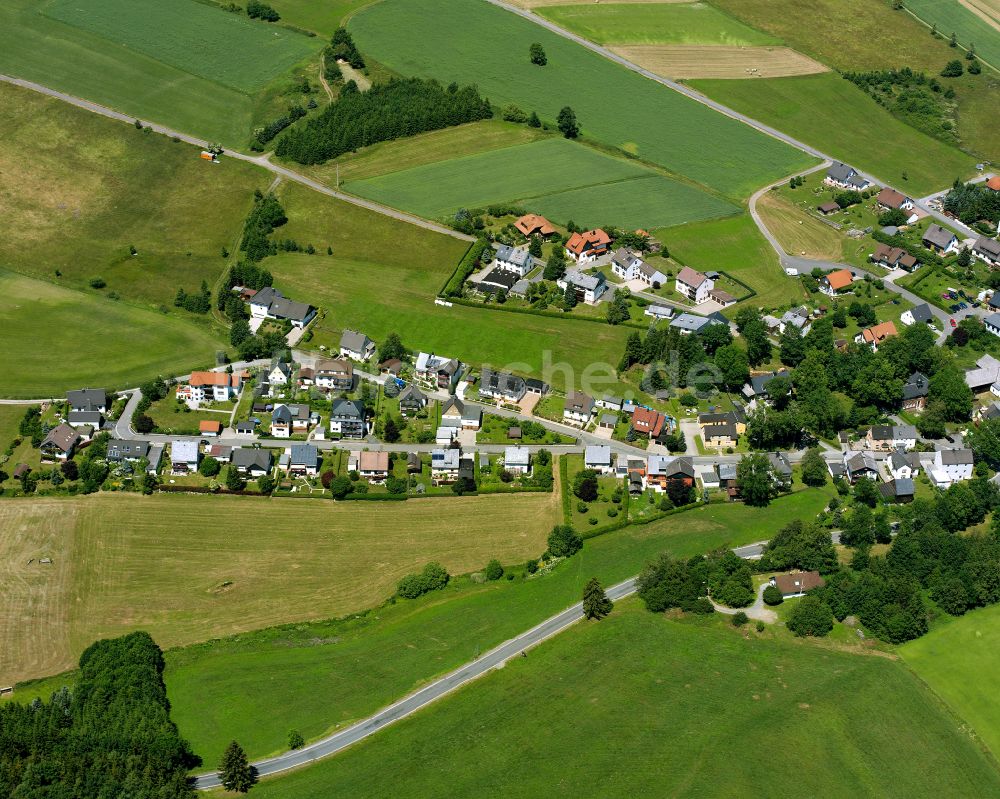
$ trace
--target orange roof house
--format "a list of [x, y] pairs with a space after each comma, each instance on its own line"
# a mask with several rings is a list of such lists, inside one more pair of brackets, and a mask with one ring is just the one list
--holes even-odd
[[217, 435], [221, 433], [222, 427], [221, 422], [213, 420], [202, 420], [199, 424], [199, 430], [201, 434]]
[[1000, 176], [994, 176], [986, 181], [986, 187], [994, 191], [1000, 191]]
[[534, 214], [526, 214], [518, 219], [514, 224], [517, 229], [524, 235], [528, 237], [537, 234], [546, 237], [557, 232], [555, 228], [545, 217]]
[[866, 329], [862, 333], [862, 338], [865, 343], [876, 346], [886, 339], [899, 335], [893, 321], [887, 321]]
[[666, 420], [664, 415], [656, 411], [642, 407], [637, 407], [633, 413], [631, 423], [632, 428], [638, 433], [643, 434], [647, 434], [650, 438], [654, 438], [660, 435]]
[[226, 387], [231, 386], [237, 388], [241, 385], [242, 379], [244, 373], [235, 373], [231, 374], [224, 372], [199, 371], [191, 373], [188, 383], [192, 386], [200, 387], [209, 386], [221, 386]]
[[841, 290], [850, 286], [853, 280], [853, 275], [848, 269], [843, 269], [828, 273], [820, 279], [820, 289], [826, 293], [831, 295]]
[[566, 247], [567, 252], [576, 260], [590, 260], [607, 252], [611, 243], [611, 237], [600, 228], [588, 231], [574, 233], [567, 242]]

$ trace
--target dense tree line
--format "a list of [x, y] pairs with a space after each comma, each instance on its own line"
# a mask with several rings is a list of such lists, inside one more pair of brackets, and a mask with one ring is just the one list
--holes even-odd
[[253, 144], [253, 149], [258, 150], [275, 138], [281, 132], [306, 115], [306, 110], [300, 105], [290, 105], [284, 115], [274, 120], [256, 131]]
[[0, 706], [0, 795], [19, 799], [50, 799], [77, 797], [129, 797], [133, 799], [188, 799], [194, 795], [186, 772], [199, 763], [171, 721], [163, 677], [164, 655], [146, 632], [136, 632], [120, 638], [100, 641], [90, 646], [80, 657], [80, 672], [73, 690], [61, 689], [45, 703], [37, 699], [30, 704], [6, 703]]
[[987, 188], [982, 184], [964, 184], [960, 180], [956, 180], [952, 188], [943, 199], [943, 208], [958, 217], [962, 222], [969, 224], [982, 220], [990, 220], [995, 226], [1000, 220], [1000, 192], [994, 191]]
[[248, 0], [246, 10], [248, 17], [269, 22], [276, 22], [280, 20], [280, 14], [271, 6], [258, 0]]
[[283, 208], [274, 193], [264, 194], [258, 190], [254, 194], [254, 204], [245, 221], [240, 248], [245, 254], [246, 259], [251, 262], [256, 262], [277, 253], [277, 246], [269, 239], [274, 230], [287, 222], [287, 217]]
[[645, 566], [637, 579], [637, 592], [649, 611], [660, 612], [675, 608], [694, 613], [712, 613], [714, 608], [708, 599], [709, 592], [718, 603], [731, 607], [745, 607], [753, 603], [752, 573], [748, 564], [729, 550], [720, 550], [705, 556], [696, 556], [686, 561], [676, 559], [665, 553]]
[[211, 292], [206, 281], [203, 280], [200, 289], [196, 292], [189, 293], [182, 287], [178, 289], [174, 302], [175, 306], [184, 308], [190, 312], [204, 314], [211, 310]]
[[492, 117], [492, 111], [488, 101], [480, 96], [476, 87], [452, 85], [443, 88], [437, 81], [412, 78], [376, 85], [366, 92], [349, 91], [347, 83], [338, 99], [306, 124], [285, 134], [277, 145], [276, 154], [303, 164], [316, 164], [371, 144]]
[[907, 66], [897, 70], [878, 70], [863, 72], [846, 72], [843, 77], [852, 82], [893, 114], [911, 126], [941, 140], [953, 143], [958, 141], [954, 123], [953, 101], [955, 97], [955, 90], [944, 86], [935, 78], [913, 70]]
[[362, 69], [366, 66], [364, 60], [357, 48], [350, 33], [344, 27], [340, 27], [335, 30], [326, 52], [326, 57], [328, 62], [332, 59], [334, 63], [339, 60], [343, 60], [355, 69]]

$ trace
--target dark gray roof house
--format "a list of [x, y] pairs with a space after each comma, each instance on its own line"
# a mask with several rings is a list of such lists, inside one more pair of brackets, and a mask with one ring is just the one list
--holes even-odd
[[925, 232], [922, 238], [923, 244], [933, 249], [946, 250], [957, 241], [957, 237], [952, 233], [941, 226], [936, 224], [931, 224]]
[[789, 378], [791, 373], [787, 370], [781, 370], [781, 371], [768, 374], [752, 376], [748, 384], [744, 386], [743, 391], [744, 395], [748, 397], [767, 396], [768, 393], [767, 386], [774, 378], [779, 377]]
[[266, 473], [270, 471], [272, 463], [272, 457], [270, 451], [264, 448], [246, 447], [241, 447], [233, 450], [231, 454], [231, 464], [240, 471], [256, 473]]
[[319, 455], [317, 447], [312, 444], [296, 444], [291, 446], [290, 461], [292, 468], [298, 467], [313, 468], [317, 467], [319, 460]]
[[927, 303], [923, 303], [916, 306], [910, 311], [915, 323], [927, 323], [933, 321], [933, 315]]
[[106, 459], [110, 462], [137, 461], [148, 456], [150, 446], [147, 442], [141, 441], [132, 441], [116, 439], [108, 440]]
[[88, 389], [76, 390], [67, 392], [67, 403], [71, 411], [87, 412], [100, 411], [106, 411], [107, 407], [107, 393], [105, 389]]
[[99, 411], [71, 411], [67, 414], [67, 421], [71, 426], [75, 426], [89, 425], [98, 428], [103, 424], [104, 418], [103, 414]]
[[791, 477], [792, 473], [792, 467], [790, 462], [783, 452], [770, 452], [767, 456], [775, 473], [785, 477]]
[[980, 236], [973, 245], [973, 252], [977, 255], [993, 262], [1000, 261], [1000, 241], [984, 236]]
[[256, 427], [256, 423], [249, 421], [244, 421], [236, 423], [235, 428], [236, 433], [243, 435], [254, 434]]
[[479, 391], [480, 395], [490, 397], [503, 399], [514, 402], [520, 401], [524, 396], [527, 390], [526, 383], [523, 378], [509, 373], [501, 372], [496, 372], [484, 366], [482, 370]]

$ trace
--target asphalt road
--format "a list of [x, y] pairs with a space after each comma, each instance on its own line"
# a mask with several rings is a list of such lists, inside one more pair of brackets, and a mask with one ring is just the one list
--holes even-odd
[[[437, 223], [355, 196], [338, 191], [281, 165], [270, 163], [269, 154], [251, 155], [227, 149], [223, 157], [229, 157], [255, 164], [275, 174], [308, 187], [320, 193], [413, 225], [462, 240], [472, 242], [474, 238]], [[6, 75], [0, 73], [0, 81], [26, 88], [109, 118], [134, 125], [135, 118], [94, 102], [59, 91], [34, 82]], [[141, 120], [144, 126], [159, 134], [175, 138], [203, 149], [210, 147], [209, 141], [151, 122]]]

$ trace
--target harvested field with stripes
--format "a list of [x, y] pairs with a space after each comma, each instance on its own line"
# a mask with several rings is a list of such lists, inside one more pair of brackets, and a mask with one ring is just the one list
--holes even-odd
[[686, 45], [635, 45], [610, 48], [616, 53], [638, 65], [664, 77], [679, 79], [713, 78], [722, 79], [774, 78], [823, 73], [828, 71], [828, 67], [788, 47], [754, 47]]

